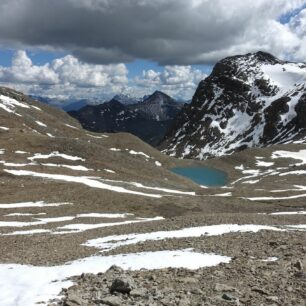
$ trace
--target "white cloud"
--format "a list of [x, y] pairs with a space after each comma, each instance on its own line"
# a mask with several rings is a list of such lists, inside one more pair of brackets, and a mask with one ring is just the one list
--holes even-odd
[[83, 97], [95, 95], [97, 91], [105, 93], [112, 93], [121, 90], [128, 82], [127, 74], [129, 72], [124, 64], [98, 65], [83, 63], [71, 55], [68, 55], [43, 65], [34, 65], [28, 56], [25, 51], [17, 51], [14, 56], [10, 67], [0, 67], [0, 82], [10, 86], [24, 91], [31, 94], [61, 96], [78, 96]]
[[306, 60], [306, 8], [303, 10], [293, 18], [290, 20], [289, 24], [289, 28], [293, 31], [294, 31], [301, 41], [301, 43], [297, 44], [295, 54], [298, 59], [300, 59], [305, 62]]
[[0, 67], [0, 83], [32, 95], [37, 95], [55, 97], [62, 100], [64, 97], [69, 98], [94, 98], [107, 99], [116, 94], [121, 93], [128, 93], [134, 96], [139, 97], [149, 94], [157, 90], [161, 90], [174, 97], [185, 99], [191, 99], [198, 84], [206, 75], [198, 69], [194, 69], [190, 66], [165, 66], [162, 71], [147, 70], [143, 71], [142, 75], [129, 80], [127, 67], [123, 64], [98, 65], [83, 63], [71, 55], [56, 59], [49, 63], [42, 65], [34, 65], [25, 51], [17, 51], [14, 56], [10, 67]]
[[190, 66], [166, 66], [162, 72], [158, 72], [153, 70], [144, 70], [141, 77], [136, 77], [134, 81], [135, 83], [135, 91], [145, 94], [145, 93], [152, 92], [156, 90], [160, 90], [174, 97], [185, 99], [190, 99], [194, 93], [200, 81], [208, 76], [198, 69], [194, 69]]
[[49, 64], [38, 66], [33, 65], [31, 60], [24, 51], [17, 51], [12, 61], [12, 66], [8, 68], [0, 67], [0, 81], [6, 82], [19, 83], [35, 83], [48, 85], [59, 83], [59, 78], [57, 74], [51, 69]]

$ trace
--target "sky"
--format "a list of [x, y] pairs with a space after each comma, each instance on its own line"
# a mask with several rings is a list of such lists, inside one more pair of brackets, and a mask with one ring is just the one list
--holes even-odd
[[215, 63], [225, 57], [252, 52], [265, 51], [285, 60], [306, 62], [306, 0], [141, 0], [0, 0], [0, 85], [14, 88], [29, 94], [53, 97], [59, 99], [80, 99], [84, 98], [105, 100], [119, 93], [127, 94], [138, 97], [160, 90], [178, 99], [188, 100], [192, 98], [199, 82], [210, 73]]

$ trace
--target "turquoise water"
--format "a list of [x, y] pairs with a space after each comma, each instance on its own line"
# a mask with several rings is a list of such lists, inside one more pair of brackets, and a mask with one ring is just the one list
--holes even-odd
[[212, 187], [215, 186], [223, 186], [227, 184], [227, 174], [223, 171], [211, 168], [202, 167], [190, 168], [192, 167], [188, 167], [184, 168], [173, 168], [169, 170], [177, 174], [188, 178], [198, 184]]

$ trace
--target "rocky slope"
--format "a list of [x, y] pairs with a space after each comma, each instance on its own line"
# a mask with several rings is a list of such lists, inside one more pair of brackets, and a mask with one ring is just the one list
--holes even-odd
[[[178, 160], [162, 154], [132, 135], [124, 133], [108, 134], [92, 133], [82, 129], [78, 122], [64, 112], [47, 106], [11, 89], [0, 88], [0, 285], [0, 306], [57, 305], [232, 305], [303, 305], [305, 298], [306, 231], [305, 210], [306, 144], [298, 143], [246, 150], [229, 156], [204, 161]], [[198, 167], [202, 166], [215, 167], [228, 173], [228, 185], [217, 188], [205, 188], [172, 173], [168, 169], [174, 167]], [[130, 287], [130, 291], [121, 286], [122, 281]], [[113, 266], [120, 266], [124, 271]]]
[[178, 113], [182, 107], [182, 104], [177, 103], [176, 101], [164, 93], [157, 91], [139, 103], [131, 104], [125, 100], [122, 103], [122, 97], [115, 97], [109, 102], [98, 105], [89, 105], [77, 111], [68, 112], [70, 115], [78, 120], [85, 129], [96, 132], [127, 132], [132, 133], [151, 145], [157, 145], [165, 135], [166, 131], [171, 124], [173, 119]]
[[191, 104], [185, 106], [177, 117], [171, 129], [167, 134], [161, 147], [168, 154], [172, 156], [201, 159], [214, 156], [220, 156], [251, 147], [264, 147], [272, 144], [289, 143], [305, 139], [306, 133], [306, 63], [294, 63], [282, 61], [265, 52], [259, 52], [252, 54], [242, 55], [226, 58], [216, 64], [210, 76], [200, 83]]

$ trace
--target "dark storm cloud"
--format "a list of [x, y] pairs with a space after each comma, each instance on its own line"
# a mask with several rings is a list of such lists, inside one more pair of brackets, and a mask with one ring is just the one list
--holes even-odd
[[83, 60], [93, 63], [103, 63], [126, 62], [138, 58], [153, 60], [163, 64], [182, 64], [211, 63], [224, 56], [235, 53], [241, 53], [263, 49], [281, 55], [295, 49], [297, 55], [304, 41], [290, 25], [282, 25], [276, 21], [279, 16], [291, 9], [299, 7], [304, 1], [300, 0], [256, 0], [149, 0], [2, 0], [0, 4], [0, 44], [11, 47], [56, 48], [67, 50]]

